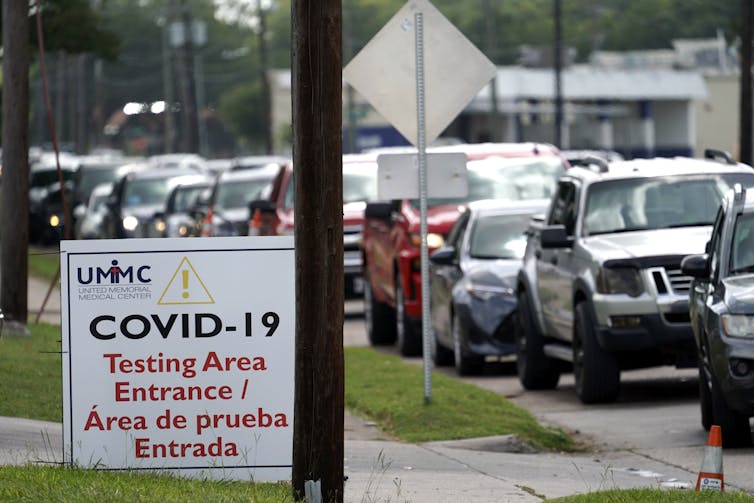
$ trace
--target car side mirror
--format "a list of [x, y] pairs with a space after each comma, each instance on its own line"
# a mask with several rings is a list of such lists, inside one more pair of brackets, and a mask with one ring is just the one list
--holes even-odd
[[690, 276], [696, 278], [704, 278], [709, 277], [711, 268], [710, 269], [709, 259], [707, 254], [697, 254], [693, 255], [689, 255], [683, 258], [681, 262], [681, 270], [684, 275]]
[[432, 263], [436, 265], [452, 265], [456, 263], [456, 251], [455, 247], [449, 246], [443, 246], [432, 253], [429, 258]]
[[567, 235], [565, 226], [561, 224], [547, 226], [542, 228], [540, 238], [542, 248], [569, 248], [573, 246], [573, 239]]
[[712, 244], [711, 240], [708, 240], [705, 245], [705, 253], [709, 254], [710, 253]]

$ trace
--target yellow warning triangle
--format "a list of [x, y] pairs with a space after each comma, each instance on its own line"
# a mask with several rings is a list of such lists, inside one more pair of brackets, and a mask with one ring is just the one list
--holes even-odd
[[210, 293], [187, 257], [184, 257], [173, 274], [157, 303], [159, 305], [196, 304], [214, 304], [215, 300]]

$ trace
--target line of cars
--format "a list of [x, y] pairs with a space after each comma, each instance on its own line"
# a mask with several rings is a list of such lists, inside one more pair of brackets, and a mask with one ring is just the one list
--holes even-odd
[[[479, 373], [486, 359], [514, 354], [520, 383], [528, 391], [555, 388], [562, 372], [574, 372], [576, 393], [583, 403], [607, 403], [619, 398], [621, 371], [663, 365], [699, 368], [702, 426], [722, 425], [724, 446], [749, 446], [752, 442], [749, 418], [754, 416], [754, 188], [754, 169], [734, 161], [723, 151], [707, 150], [704, 159], [664, 158], [610, 161], [589, 155], [564, 168], [546, 184], [550, 197], [526, 199], [511, 193], [480, 201], [438, 201], [450, 210], [443, 218], [432, 212], [443, 206], [429, 203], [431, 339], [432, 359], [437, 366], [454, 364], [459, 375]], [[405, 356], [420, 355], [421, 319], [416, 311], [421, 302], [417, 208], [405, 200], [367, 204], [364, 232], [365, 323], [371, 344], [395, 344]]]

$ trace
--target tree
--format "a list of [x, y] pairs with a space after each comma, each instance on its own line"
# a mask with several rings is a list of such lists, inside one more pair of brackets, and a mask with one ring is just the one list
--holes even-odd
[[222, 116], [227, 122], [234, 133], [243, 139], [244, 143], [252, 147], [252, 150], [261, 150], [265, 133], [262, 105], [262, 91], [260, 83], [256, 81], [251, 83], [239, 85], [230, 90], [226, 95], [221, 98], [219, 109]]

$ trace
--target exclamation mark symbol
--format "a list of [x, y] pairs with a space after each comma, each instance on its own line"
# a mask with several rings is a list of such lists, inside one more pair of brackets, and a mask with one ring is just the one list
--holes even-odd
[[182, 296], [185, 300], [189, 297], [188, 286], [188, 277], [189, 271], [185, 269], [181, 271], [182, 273], [182, 286], [184, 291], [182, 292]]

